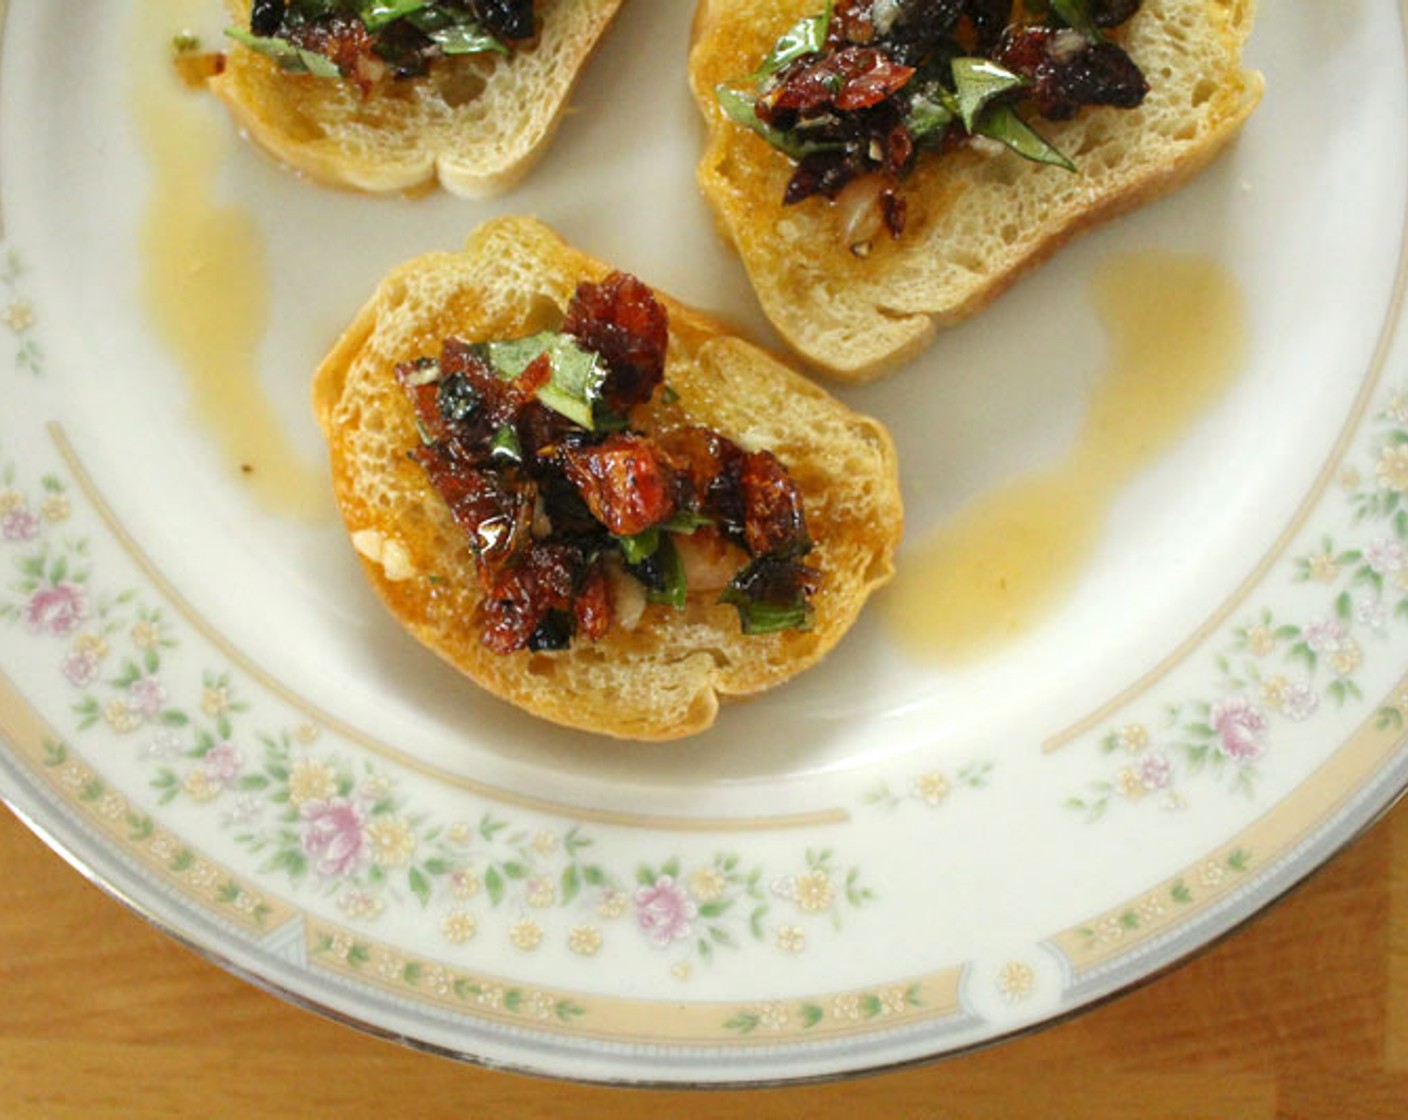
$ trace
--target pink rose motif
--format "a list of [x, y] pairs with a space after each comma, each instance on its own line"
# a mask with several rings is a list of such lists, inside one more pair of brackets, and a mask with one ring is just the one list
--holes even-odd
[[38, 515], [27, 508], [22, 507], [11, 511], [0, 520], [0, 534], [5, 540], [21, 542], [33, 540], [39, 535], [41, 522]]
[[86, 688], [96, 680], [99, 670], [99, 660], [91, 651], [71, 650], [65, 657], [62, 664], [62, 671], [66, 679], [77, 688]]
[[1166, 756], [1156, 753], [1147, 756], [1143, 759], [1139, 768], [1139, 778], [1142, 785], [1149, 790], [1166, 789], [1172, 782], [1172, 765]]
[[1222, 754], [1231, 760], [1244, 763], [1255, 761], [1264, 755], [1266, 746], [1263, 735], [1269, 725], [1266, 716], [1243, 697], [1234, 697], [1219, 702], [1212, 708], [1210, 719], [1219, 739], [1219, 748]]
[[164, 705], [167, 696], [166, 691], [159, 681], [153, 677], [143, 677], [133, 682], [128, 689], [130, 707], [147, 719], [152, 719], [159, 715]]
[[653, 886], [642, 886], [635, 894], [638, 926], [658, 949], [668, 947], [673, 941], [689, 937], [691, 932], [690, 921], [697, 916], [698, 909], [682, 888], [675, 883], [672, 876], [660, 876]]
[[304, 804], [299, 814], [308, 824], [301, 840], [304, 852], [314, 860], [317, 872], [328, 879], [351, 876], [370, 860], [370, 845], [364, 830], [367, 814], [361, 806], [344, 798], [334, 798], [326, 801], [312, 801]]
[[89, 614], [90, 608], [87, 597], [81, 588], [71, 583], [63, 582], [50, 587], [44, 587], [34, 591], [26, 608], [26, 621], [29, 629], [35, 632], [62, 636], [72, 633]]
[[205, 774], [210, 782], [223, 787], [231, 784], [238, 778], [242, 768], [243, 758], [241, 753], [231, 742], [222, 742], [207, 752], [203, 759]]
[[1343, 627], [1335, 619], [1316, 619], [1307, 625], [1304, 631], [1305, 644], [1316, 654], [1332, 654], [1338, 651], [1346, 635]]

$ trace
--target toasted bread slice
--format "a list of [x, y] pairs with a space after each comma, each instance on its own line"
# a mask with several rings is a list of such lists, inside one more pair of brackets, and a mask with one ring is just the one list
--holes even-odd
[[903, 523], [896, 459], [889, 435], [879, 423], [850, 410], [762, 351], [726, 333], [719, 324], [656, 293], [671, 321], [665, 381], [671, 390], [635, 411], [633, 423], [645, 430], [688, 422], [710, 426], [746, 448], [773, 450], [801, 489], [814, 549], [805, 562], [822, 573], [812, 630], [744, 636], [736, 611], [707, 596], [691, 596], [684, 610], [651, 604], [633, 630], [615, 625], [599, 642], [578, 642], [567, 652], [495, 654], [481, 644], [481, 591], [465, 536], [422, 470], [406, 457], [418, 441], [412, 408], [391, 375], [396, 364], [438, 352], [446, 336], [475, 341], [521, 337], [541, 327], [545, 310], [565, 308], [579, 282], [605, 277], [608, 267], [566, 246], [551, 230], [531, 218], [505, 218], [488, 222], [470, 238], [463, 252], [425, 255], [391, 272], [317, 371], [313, 392], [316, 414], [329, 442], [335, 496], [369, 578], [393, 614], [421, 641], [489, 691], [549, 720], [618, 737], [663, 741], [697, 732], [713, 723], [721, 698], [752, 694], [784, 681], [821, 659], [852, 625], [869, 593], [890, 578]]
[[994, 155], [971, 149], [920, 157], [903, 190], [909, 205], [908, 224], [898, 241], [877, 237], [870, 257], [859, 259], [847, 245], [842, 208], [818, 196], [786, 208], [780, 202], [795, 165], [759, 137], [726, 119], [714, 95], [717, 85], [751, 74], [784, 30], [822, 7], [817, 0], [700, 0], [690, 63], [691, 84], [710, 131], [698, 178], [727, 239], [736, 245], [767, 316], [788, 344], [816, 368], [843, 379], [861, 382], [889, 371], [928, 345], [937, 328], [952, 325], [979, 310], [1075, 234], [1174, 189], [1209, 163], [1237, 131], [1260, 100], [1261, 75], [1241, 68], [1241, 49], [1253, 23], [1254, 0], [1147, 0], [1117, 35], [1147, 76], [1152, 90], [1138, 109], [1088, 108], [1068, 122], [1039, 122], [1042, 133], [1077, 164], [1077, 173], [1028, 161], [1006, 150]]
[[[589, 56], [623, 0], [540, 0], [540, 36], [506, 58], [488, 53], [443, 60], [425, 77], [389, 82], [367, 97], [350, 81], [285, 73], [270, 59], [243, 46], [232, 45], [223, 71], [208, 82], [249, 137], [289, 166], [325, 184], [376, 193], [413, 192], [440, 184], [455, 194], [479, 198], [505, 190], [523, 176], [544, 151], [565, 110], [572, 89]], [[240, 26], [248, 26], [249, 0], [226, 0], [232, 16]]]

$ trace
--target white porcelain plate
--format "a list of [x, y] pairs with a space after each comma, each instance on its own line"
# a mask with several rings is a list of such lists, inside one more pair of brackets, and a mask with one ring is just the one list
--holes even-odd
[[[237, 139], [218, 105], [170, 80], [167, 42], [184, 25], [218, 39], [220, 4], [181, 0], [102, 5], [14, 0], [0, 10], [0, 733], [0, 793], [72, 863], [179, 938], [263, 986], [377, 1033], [478, 1062], [573, 1078], [673, 1084], [786, 1081], [875, 1069], [959, 1051], [1059, 1017], [1134, 984], [1218, 937], [1303, 878], [1390, 804], [1408, 780], [1408, 341], [1403, 336], [1407, 126], [1403, 13], [1396, 0], [1264, 1], [1247, 60], [1266, 74], [1268, 95], [1238, 144], [1188, 189], [1083, 240], [893, 378], [843, 396], [891, 425], [902, 457], [911, 563], [928, 532], [966, 503], [1061, 456], [1108, 354], [1089, 285], [1118, 255], [1166, 252], [1214, 262], [1245, 299], [1249, 359], [1180, 441], [1125, 485], [1073, 587], [1040, 622], [987, 657], [955, 666], [912, 659], [890, 635], [882, 600], [825, 665], [758, 701], [726, 709], [712, 732], [674, 747], [624, 745], [545, 726], [479, 693], [401, 633], [368, 592], [326, 498], [305, 517], [283, 516], [233, 464], [148, 309], [143, 228], [178, 219], [171, 199], [210, 191], [235, 248], [269, 296], [248, 363], [272, 410], [268, 429], [321, 472], [321, 446], [306, 403], [310, 370], [387, 268], [423, 250], [452, 247], [491, 213], [534, 212], [582, 248], [768, 339], [739, 266], [718, 242], [692, 176], [703, 133], [682, 78], [691, 4], [631, 3], [590, 68], [553, 150], [519, 191], [494, 201], [365, 199], [300, 182]], [[163, 197], [157, 138], [210, 179]]]

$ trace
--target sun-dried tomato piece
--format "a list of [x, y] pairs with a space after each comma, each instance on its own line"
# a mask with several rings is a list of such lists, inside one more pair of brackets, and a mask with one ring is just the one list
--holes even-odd
[[600, 444], [566, 449], [563, 454], [567, 477], [577, 488], [593, 515], [612, 533], [619, 536], [634, 536], [667, 520], [676, 511], [679, 488], [679, 474], [660, 448], [646, 437], [631, 433], [612, 435]]
[[[521, 562], [505, 570], [487, 589], [485, 605], [486, 625], [482, 640], [492, 651], [505, 654], [528, 648], [536, 632], [552, 612], [562, 611], [571, 616], [572, 597], [584, 562], [580, 551], [564, 546], [538, 545], [525, 555]], [[540, 648], [552, 648], [548, 642], [540, 642]]]
[[573, 605], [577, 635], [591, 641], [601, 640], [609, 630], [612, 619], [612, 604], [609, 584], [604, 567], [599, 558], [585, 569]]
[[1030, 80], [1029, 94], [1041, 115], [1052, 120], [1070, 119], [1084, 106], [1093, 105], [1133, 108], [1141, 104], [1149, 89], [1146, 77], [1121, 46], [1112, 42], [1089, 44], [1078, 40], [1073, 52], [1063, 47], [1075, 33], [1042, 26], [1010, 27], [995, 51], [994, 60], [1012, 72]]
[[491, 581], [523, 553], [530, 543], [535, 488], [525, 480], [478, 468], [448, 454], [438, 445], [418, 447], [410, 453], [412, 459], [425, 470], [432, 484], [445, 500], [455, 521], [464, 531], [480, 567], [481, 578]]
[[582, 283], [578, 288], [568, 309], [564, 330], [587, 348], [601, 355], [609, 370], [601, 392], [606, 406], [614, 415], [625, 416], [634, 406], [647, 402], [662, 382], [668, 341], [668, 315], [649, 287], [634, 277], [617, 271], [600, 283]]
[[754, 556], [773, 554], [793, 556], [803, 554], [810, 546], [800, 495], [794, 482], [778, 458], [770, 450], [747, 454], [739, 479], [744, 509], [744, 538], [747, 549]]
[[832, 54], [800, 60], [780, 73], [776, 86], [761, 96], [759, 113], [772, 115], [789, 110], [804, 116], [830, 106], [845, 111], [865, 109], [883, 102], [908, 83], [915, 69], [900, 64], [882, 51], [871, 47], [847, 46]]

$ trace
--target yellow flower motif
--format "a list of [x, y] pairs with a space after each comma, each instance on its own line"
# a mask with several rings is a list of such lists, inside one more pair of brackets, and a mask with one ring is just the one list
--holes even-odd
[[69, 517], [71, 510], [68, 498], [62, 495], [56, 494], [45, 499], [41, 506], [41, 514], [48, 522], [55, 523], [63, 521]]
[[127, 807], [125, 802], [121, 796], [113, 793], [107, 793], [101, 799], [98, 806], [99, 813], [108, 820], [117, 820], [123, 818]]
[[716, 900], [722, 896], [726, 888], [726, 881], [722, 873], [713, 867], [700, 867], [690, 874], [688, 884], [690, 893], [700, 901], [707, 902]]
[[1247, 631], [1246, 643], [1248, 649], [1254, 656], [1265, 656], [1274, 651], [1276, 643], [1275, 632], [1270, 626], [1258, 625]]
[[904, 988], [897, 986], [891, 986], [879, 992], [879, 1000], [882, 1014], [898, 1014], [904, 1012], [908, 1006], [908, 998]]
[[798, 908], [807, 913], [818, 913], [830, 908], [834, 899], [834, 893], [828, 876], [823, 870], [814, 870], [796, 877], [794, 882], [795, 892], [794, 899]]
[[791, 925], [784, 925], [778, 929], [776, 937], [777, 948], [784, 953], [795, 954], [802, 952], [805, 948], [806, 940], [803, 930], [799, 927]]
[[1120, 794], [1130, 800], [1136, 800], [1140, 798], [1146, 793], [1146, 789], [1138, 772], [1131, 768], [1125, 768], [1119, 774], [1116, 781], [1117, 788]]
[[371, 847], [373, 861], [382, 868], [396, 868], [405, 866], [409, 863], [417, 845], [417, 840], [409, 824], [399, 817], [381, 817], [367, 827], [367, 837]]
[[1339, 472], [1339, 483], [1346, 490], [1354, 490], [1363, 482], [1362, 474], [1357, 467], [1348, 464]]
[[504, 998], [504, 992], [502, 988], [496, 985], [484, 985], [474, 995], [474, 999], [477, 1004], [490, 1008], [496, 1008], [502, 1005]]
[[676, 980], [685, 981], [691, 978], [693, 969], [689, 961], [681, 961], [673, 965], [670, 971]]
[[300, 760], [293, 765], [289, 775], [288, 788], [290, 802], [296, 809], [306, 803], [327, 800], [335, 795], [337, 788], [336, 776], [330, 768], [318, 762], [310, 760]]
[[309, 722], [302, 722], [295, 730], [294, 735], [299, 744], [310, 745], [318, 739], [320, 732], [316, 724]]
[[423, 976], [423, 983], [427, 990], [440, 997], [447, 997], [452, 995], [454, 990], [451, 975], [438, 965], [431, 964], [424, 969]]
[[1119, 730], [1119, 741], [1122, 747], [1130, 753], [1139, 753], [1149, 745], [1150, 737], [1148, 730], [1143, 724], [1130, 723]]
[[0, 491], [0, 517], [13, 513], [25, 507], [27, 502], [23, 494], [16, 490], [8, 488]]
[[1351, 675], [1363, 666], [1363, 650], [1353, 638], [1342, 639], [1338, 650], [1330, 658], [1331, 666], [1339, 676], [1346, 677]]
[[148, 650], [156, 647], [160, 639], [159, 627], [147, 620], [140, 620], [132, 628], [130, 634], [131, 641], [138, 649]]
[[574, 926], [569, 932], [568, 939], [569, 950], [576, 955], [584, 957], [595, 956], [601, 949], [604, 939], [600, 929], [591, 925], [583, 924]]
[[523, 1012], [530, 1017], [540, 1020], [550, 1019], [556, 1008], [556, 1000], [546, 992], [534, 991], [528, 995], [521, 1005]]
[[942, 773], [936, 772], [930, 772], [917, 776], [912, 783], [915, 794], [929, 806], [935, 807], [941, 804], [947, 797], [951, 789], [950, 783]]
[[463, 944], [474, 938], [477, 932], [477, 922], [474, 916], [462, 910], [453, 910], [446, 915], [441, 924], [441, 931], [446, 940], [453, 944]]
[[478, 894], [482, 888], [482, 879], [476, 870], [469, 868], [459, 868], [451, 872], [450, 878], [451, 892], [457, 899], [466, 900]]
[[758, 1013], [758, 1024], [762, 1029], [772, 1032], [780, 1032], [786, 1028], [790, 1020], [790, 1013], [785, 1004], [774, 1002], [763, 1006]]
[[91, 655], [96, 659], [101, 659], [107, 656], [109, 649], [107, 642], [99, 635], [91, 633], [86, 633], [78, 636], [74, 641], [74, 648], [77, 652]]
[[205, 715], [214, 718], [226, 713], [229, 709], [229, 697], [227, 687], [203, 687], [200, 703], [201, 710]]
[[835, 1018], [844, 1021], [854, 1021], [860, 1019], [862, 1014], [861, 998], [855, 994], [844, 994], [836, 997], [833, 1002], [832, 1013]]
[[1285, 700], [1290, 683], [1284, 676], [1279, 675], [1262, 681], [1260, 691], [1261, 697], [1264, 703], [1274, 708], [1279, 708]]
[[544, 932], [541, 926], [536, 922], [530, 919], [524, 919], [514, 924], [509, 931], [509, 938], [512, 945], [517, 949], [524, 952], [536, 950], [543, 940]]
[[524, 898], [528, 906], [537, 909], [542, 909], [552, 906], [556, 899], [556, 890], [552, 881], [547, 878], [536, 878], [528, 881]]
[[3, 314], [3, 319], [7, 326], [15, 333], [22, 333], [32, 328], [35, 322], [35, 314], [32, 304], [26, 300], [17, 300], [10, 303], [6, 308]]
[[1205, 863], [1200, 871], [1200, 877], [1203, 884], [1209, 887], [1218, 887], [1226, 877], [1226, 869], [1221, 863], [1215, 860], [1210, 860]]
[[1376, 475], [1380, 488], [1398, 491], [1408, 491], [1408, 443], [1395, 443], [1386, 446], [1383, 450], [1376, 468]]
[[531, 846], [536, 853], [545, 856], [552, 855], [558, 848], [558, 838], [553, 832], [546, 830], [540, 830], [533, 838]]
[[630, 899], [623, 891], [612, 889], [605, 892], [596, 909], [599, 916], [606, 919], [614, 919], [622, 917], [629, 910]]
[[130, 707], [123, 698], [115, 698], [106, 705], [103, 712], [103, 718], [113, 730], [119, 733], [129, 733], [141, 727], [143, 722], [141, 714]]
[[1328, 552], [1322, 552], [1309, 558], [1308, 563], [1309, 574], [1312, 579], [1324, 583], [1332, 583], [1338, 577], [1339, 568], [1333, 556]]
[[448, 829], [447, 838], [450, 843], [463, 847], [468, 845], [472, 842], [473, 830], [471, 826], [464, 822], [457, 822]]
[[339, 900], [339, 907], [353, 920], [369, 921], [379, 916], [384, 909], [385, 903], [379, 896], [363, 891], [351, 891], [343, 894]]
[[1012, 1003], [1021, 1002], [1031, 995], [1036, 985], [1036, 974], [1030, 965], [1021, 961], [1013, 961], [1005, 965], [999, 973], [996, 983], [997, 989], [1007, 1002]]
[[400, 980], [405, 976], [406, 962], [400, 957], [392, 953], [383, 951], [376, 960], [374, 966], [377, 973], [383, 980]]
[[83, 764], [71, 760], [60, 772], [60, 780], [67, 788], [78, 789], [85, 785], [92, 780], [93, 775]]
[[187, 773], [183, 783], [183, 787], [188, 796], [195, 802], [199, 804], [207, 803], [217, 798], [220, 794], [223, 787], [217, 783], [213, 783], [203, 769], [195, 769]]

